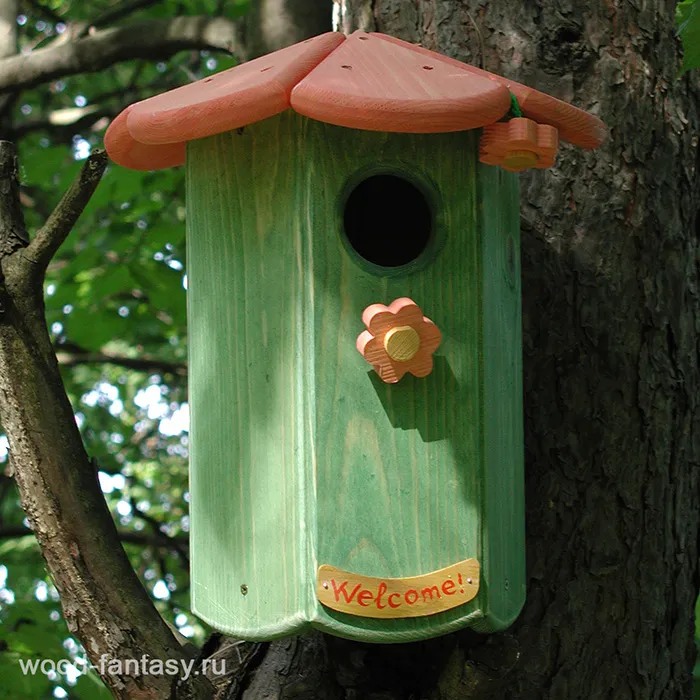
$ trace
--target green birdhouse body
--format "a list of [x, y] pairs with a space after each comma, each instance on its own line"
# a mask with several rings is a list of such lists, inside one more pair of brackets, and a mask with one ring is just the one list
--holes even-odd
[[[104, 139], [109, 153], [119, 164], [141, 170], [186, 165], [187, 191], [192, 608], [214, 627], [241, 639], [266, 640], [314, 628], [361, 641], [398, 642], [430, 638], [468, 625], [482, 631], [500, 630], [514, 621], [525, 599], [525, 569], [518, 182], [514, 171], [552, 166], [559, 136], [589, 149], [601, 143], [605, 130], [599, 119], [529, 88], [385, 35], [357, 32], [348, 38], [330, 32], [132, 106], [115, 118]], [[507, 120], [512, 98], [523, 114]]]
[[[525, 598], [518, 199], [517, 176], [478, 163], [477, 132], [414, 135], [367, 132], [328, 125], [288, 112], [251, 126], [189, 143], [187, 156], [191, 462], [192, 590], [194, 612], [218, 629], [245, 639], [267, 639], [312, 627], [366, 641], [406, 641], [438, 635], [468, 624], [484, 630], [505, 627], [515, 618]], [[426, 574], [472, 557], [482, 564], [480, 590], [472, 601], [446, 611], [414, 618], [376, 619], [335, 611], [319, 603], [315, 575], [320, 564], [372, 577], [402, 578]], [[366, 306], [406, 295], [416, 301], [443, 333], [432, 373], [423, 379], [407, 375], [397, 384], [385, 384], [354, 347]], [[403, 183], [428, 205], [430, 229], [427, 243], [416, 259], [394, 268], [372, 264], [356, 252], [346, 230], [355, 191], [376, 176], [381, 176], [375, 195], [358, 202], [360, 223], [394, 218], [405, 224], [401, 211], [417, 204], [398, 197]], [[421, 232], [387, 230], [385, 235], [414, 249]]]

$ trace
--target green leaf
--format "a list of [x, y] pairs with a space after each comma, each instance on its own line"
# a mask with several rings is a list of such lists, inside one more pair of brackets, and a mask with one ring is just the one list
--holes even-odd
[[74, 689], [70, 693], [69, 698], [83, 698], [86, 700], [112, 700], [113, 696], [103, 683], [95, 671], [91, 670], [79, 677]]
[[39, 672], [34, 675], [23, 673], [19, 662], [21, 656], [16, 653], [0, 653], [0, 690], [0, 700], [35, 700], [39, 698], [49, 697], [52, 685], [46, 676]]
[[5, 561], [5, 559], [19, 555], [24, 556], [28, 553], [38, 552], [38, 545], [34, 535], [30, 534], [25, 536], [6, 540], [0, 543], [0, 560]]
[[4, 631], [4, 635], [9, 651], [33, 657], [60, 659], [65, 657], [65, 650], [62, 644], [66, 634], [65, 624], [51, 621], [49, 616], [52, 608], [56, 607], [55, 603], [42, 602], [34, 600], [16, 601], [4, 611], [2, 617], [2, 624]]
[[684, 53], [684, 58], [681, 73], [694, 68], [700, 68], [700, 2], [697, 0], [686, 0], [677, 6], [676, 17], [679, 27], [678, 33], [683, 43]]

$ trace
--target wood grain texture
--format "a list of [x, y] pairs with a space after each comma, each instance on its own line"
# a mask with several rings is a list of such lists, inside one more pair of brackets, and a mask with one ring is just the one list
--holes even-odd
[[421, 346], [421, 339], [419, 334], [412, 326], [398, 326], [390, 329], [385, 335], [383, 345], [388, 356], [393, 360], [402, 362], [406, 362], [414, 358]]
[[136, 103], [128, 115], [127, 122], [128, 130], [138, 142], [151, 145], [183, 142], [238, 128], [274, 115], [288, 108], [290, 91], [303, 77], [344, 41], [344, 36], [336, 32], [328, 32], [184, 86]]
[[510, 98], [507, 90], [500, 84], [464, 70], [456, 71], [435, 53], [429, 58], [407, 48], [401, 43], [388, 42], [365, 32], [355, 32], [292, 90], [291, 105], [298, 113], [327, 123], [364, 130], [411, 133], [435, 133], [473, 129], [496, 121], [508, 111]]
[[328, 608], [356, 616], [380, 619], [392, 619], [428, 616], [460, 606], [474, 598], [479, 590], [480, 565], [476, 559], [468, 559], [440, 570], [412, 577], [394, 578], [367, 577], [326, 565], [320, 565], [317, 575], [316, 591], [319, 601]]
[[293, 166], [303, 146], [298, 122], [277, 117], [241, 134], [230, 132], [188, 144], [187, 173], [188, 203], [188, 332], [191, 423], [190, 486], [192, 495], [191, 528], [192, 605], [196, 613], [219, 629], [243, 638], [264, 639], [297, 632], [308, 624], [311, 607], [309, 582], [315, 579], [313, 515], [309, 516], [312, 480], [307, 466], [312, 445], [308, 432], [310, 387], [301, 359], [308, 346], [308, 327], [304, 306], [309, 278], [300, 261], [303, 238], [308, 235], [303, 216], [305, 207], [298, 169]]
[[[483, 585], [488, 588], [488, 614], [472, 626], [482, 632], [504, 629], [513, 622], [525, 601], [526, 592], [525, 565], [525, 521], [522, 381], [521, 299], [519, 177], [501, 169], [479, 165], [477, 175], [478, 222], [481, 233], [481, 259], [484, 271], [482, 292], [483, 316], [481, 343], [482, 379], [484, 388], [482, 409], [484, 454], [482, 500], [480, 504], [481, 530], [480, 562], [483, 568]], [[500, 204], [493, 202], [493, 192], [499, 192]]]
[[606, 138], [607, 130], [603, 122], [596, 116], [556, 98], [506, 78], [391, 36], [378, 33], [370, 33], [370, 35], [401, 46], [422, 55], [432, 57], [456, 68], [460, 68], [478, 76], [492, 80], [502, 85], [515, 95], [523, 115], [543, 124], [547, 124], [557, 127], [562, 139], [584, 148], [598, 148]]
[[[512, 620], [522, 605], [524, 588], [522, 500], [522, 439], [521, 426], [519, 291], [510, 274], [517, 254], [518, 216], [517, 180], [513, 175], [477, 164], [477, 132], [415, 136], [348, 130], [304, 118], [289, 111], [250, 127], [241, 136], [233, 131], [188, 145], [188, 273], [189, 287], [193, 610], [209, 623], [240, 638], [265, 639], [301, 631], [310, 625], [341, 636], [375, 642], [410, 641], [439, 635], [471, 623], [496, 628]], [[424, 191], [435, 213], [434, 235], [422, 260], [384, 275], [354, 254], [342, 234], [342, 201], [362, 178], [378, 172], [400, 173]], [[428, 617], [385, 620], [360, 618], [324, 608], [316, 599], [315, 582], [319, 563], [367, 576], [399, 578], [437, 570], [469, 557], [484, 558], [481, 588], [472, 602]], [[422, 380], [409, 375], [396, 385], [383, 384], [354, 348], [366, 306], [407, 294], [440, 326], [443, 337], [432, 374]]]
[[107, 130], [104, 137], [104, 146], [110, 158], [118, 165], [135, 170], [157, 170], [182, 165], [185, 161], [186, 148], [184, 142], [154, 146], [148, 146], [137, 141], [127, 129], [127, 116], [134, 106], [130, 105], [113, 120]]

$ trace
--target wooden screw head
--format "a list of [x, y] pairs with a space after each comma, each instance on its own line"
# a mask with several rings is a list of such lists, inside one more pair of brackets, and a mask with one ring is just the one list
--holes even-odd
[[418, 332], [410, 326], [403, 325], [390, 329], [386, 334], [384, 340], [384, 347], [387, 353], [392, 360], [400, 362], [405, 362], [411, 360], [417, 353], [420, 347], [420, 338]]

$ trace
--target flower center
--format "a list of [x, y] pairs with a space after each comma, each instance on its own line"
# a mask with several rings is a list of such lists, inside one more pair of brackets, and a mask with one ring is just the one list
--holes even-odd
[[404, 362], [412, 359], [416, 354], [420, 347], [420, 338], [418, 332], [410, 326], [401, 326], [390, 329], [386, 334], [384, 340], [384, 347], [387, 353], [392, 360], [400, 362]]
[[526, 150], [515, 150], [507, 153], [502, 164], [513, 170], [519, 171], [534, 167], [536, 166], [538, 158], [534, 152]]

